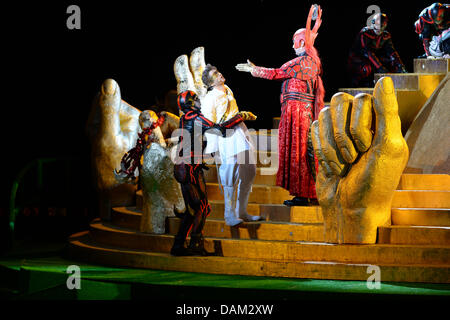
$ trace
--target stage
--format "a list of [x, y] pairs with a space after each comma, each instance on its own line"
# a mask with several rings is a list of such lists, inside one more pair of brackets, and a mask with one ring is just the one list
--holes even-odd
[[[332, 301], [408, 301], [437, 302], [448, 300], [450, 296], [450, 284], [382, 282], [380, 288], [369, 289], [367, 281], [351, 281], [284, 278], [226, 275], [130, 268], [119, 268], [71, 260], [66, 257], [67, 244], [63, 242], [35, 241], [24, 241], [16, 244], [15, 249], [0, 259], [1, 300], [137, 300], [162, 301], [176, 306], [195, 302], [231, 304], [233, 302], [266, 304], [272, 302], [276, 304], [293, 303], [300, 305], [307, 302]], [[80, 289], [68, 289], [67, 284], [68, 278], [71, 274], [67, 273], [67, 268], [72, 265], [80, 266]]]
[[[234, 66], [248, 59], [265, 66], [276, 67], [293, 57], [292, 33], [304, 24], [310, 3], [295, 3], [264, 0], [248, 2], [246, 9], [230, 3], [222, 10], [211, 11], [209, 5], [195, 7], [191, 2], [175, 7], [172, 2], [146, 9], [137, 4], [119, 6], [104, 2], [81, 5], [82, 25], [80, 30], [69, 30], [66, 25], [68, 4], [37, 4], [11, 23], [20, 33], [7, 34], [9, 60], [18, 62], [9, 82], [17, 85], [9, 92], [5, 117], [12, 124], [4, 127], [4, 178], [0, 216], [0, 299], [17, 305], [15, 309], [32, 313], [37, 309], [48, 312], [52, 301], [106, 301], [105, 308], [91, 308], [99, 312], [121, 308], [128, 312], [132, 307], [118, 302], [145, 301], [138, 306], [153, 316], [156, 310], [168, 316], [191, 315], [199, 305], [211, 307], [209, 316], [230, 316], [232, 307], [273, 306], [273, 314], [307, 316], [303, 311], [312, 306], [314, 314], [334, 313], [340, 308], [357, 315], [353, 301], [361, 301], [366, 313], [385, 312], [384, 316], [396, 313], [403, 317], [424, 306], [430, 313], [450, 299], [450, 175], [448, 117], [450, 59], [418, 59], [423, 50], [412, 25], [427, 3], [414, 2], [404, 6], [388, 2], [377, 3], [391, 17], [389, 28], [409, 74], [375, 73], [375, 81], [390, 76], [394, 85], [402, 134], [409, 148], [409, 161], [393, 193], [389, 224], [377, 225], [376, 240], [369, 243], [331, 243], [325, 236], [325, 208], [318, 205], [289, 207], [282, 203], [291, 196], [287, 190], [275, 185], [278, 162], [278, 131], [280, 119], [280, 85], [237, 72]], [[205, 173], [206, 188], [211, 210], [203, 229], [205, 249], [212, 255], [175, 257], [169, 254], [181, 222], [179, 218], [167, 217], [164, 234], [143, 232], [140, 227], [145, 208], [142, 188], [135, 192], [132, 204], [111, 206], [110, 217], [102, 217], [98, 207], [99, 193], [96, 187], [88, 132], [90, 113], [106, 79], [113, 79], [120, 91], [119, 105], [145, 110], [178, 112], [173, 64], [176, 58], [199, 46], [205, 47], [206, 61], [218, 66], [233, 89], [240, 109], [254, 112], [259, 119], [249, 123], [257, 153], [256, 175], [247, 209], [249, 214], [262, 216], [260, 221], [243, 223], [237, 227], [229, 227], [224, 220], [224, 203], [215, 163], [208, 163]], [[350, 88], [346, 68], [348, 51], [356, 34], [366, 23], [370, 1], [323, 3], [324, 19], [317, 45], [323, 64], [323, 81], [326, 89], [325, 106], [330, 108], [333, 95], [341, 91], [355, 97], [361, 93], [374, 95], [374, 87]], [[391, 303], [399, 308], [384, 310], [376, 302]], [[32, 308], [20, 307], [26, 301], [40, 301]], [[17, 21], [33, 21], [42, 16], [40, 24], [23, 23], [18, 27]], [[203, 17], [211, 17], [217, 28], [210, 28]], [[202, 19], [194, 19], [189, 15], [195, 8]], [[30, 54], [29, 47], [42, 48]]]

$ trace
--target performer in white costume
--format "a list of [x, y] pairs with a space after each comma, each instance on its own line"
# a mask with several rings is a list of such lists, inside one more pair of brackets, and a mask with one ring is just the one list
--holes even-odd
[[[251, 142], [248, 130], [244, 123], [239, 123], [234, 129], [230, 129], [230, 134], [224, 137], [206, 133], [207, 145], [205, 152], [207, 154], [219, 151], [219, 154], [216, 153], [216, 163], [220, 163], [218, 171], [219, 175], [219, 183], [223, 185], [225, 209], [224, 212], [225, 223], [230, 226], [234, 226], [246, 221], [255, 221], [260, 220], [260, 216], [255, 216], [247, 214], [247, 206], [249, 196], [256, 173], [256, 165], [255, 148]], [[208, 64], [205, 68], [202, 75], [202, 79], [208, 90], [208, 91], [202, 102], [201, 111], [206, 118], [215, 123], [222, 123], [230, 119], [238, 113], [239, 111], [236, 101], [230, 88], [225, 85], [225, 79], [221, 73], [212, 65]]]

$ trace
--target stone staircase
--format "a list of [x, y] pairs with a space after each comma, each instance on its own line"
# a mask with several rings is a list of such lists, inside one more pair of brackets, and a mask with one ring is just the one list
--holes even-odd
[[[245, 223], [236, 227], [226, 226], [223, 219], [224, 201], [218, 185], [215, 165], [211, 164], [205, 174], [208, 196], [212, 209], [204, 228], [206, 250], [214, 255], [202, 257], [173, 257], [169, 253], [180, 222], [178, 218], [167, 218], [165, 235], [157, 235], [138, 232], [142, 211], [142, 194], [139, 190], [136, 195], [136, 206], [113, 208], [111, 220], [107, 222], [97, 219], [92, 222], [89, 230], [71, 236], [69, 240], [68, 253], [71, 258], [108, 265], [192, 272], [280, 277], [349, 280], [365, 280], [369, 279], [368, 266], [375, 265], [380, 268], [382, 281], [450, 283], [450, 176], [446, 174], [403, 174], [394, 195], [392, 207], [392, 226], [378, 228], [378, 243], [369, 245], [329, 244], [324, 242], [322, 213], [320, 206], [300, 207], [285, 207], [282, 202], [291, 197], [287, 191], [275, 185], [277, 166], [276, 133], [269, 130], [260, 133], [252, 133], [258, 148], [257, 174], [249, 200], [248, 213], [263, 216], [263, 221]], [[426, 80], [429, 72], [440, 72], [443, 62], [416, 59], [414, 74], [393, 75], [394, 84], [405, 89], [397, 89], [399, 104], [406, 105], [406, 100], [401, 102], [400, 90], [423, 92], [431, 82], [441, 78], [440, 74], [430, 75], [432, 80]], [[347, 89], [350, 94], [358, 93]], [[448, 72], [448, 59], [446, 66]]]
[[226, 226], [223, 219], [223, 197], [217, 184], [215, 167], [210, 164], [210, 170], [206, 171], [207, 189], [212, 209], [204, 228], [206, 250], [216, 256], [198, 257], [172, 257], [169, 253], [179, 225], [179, 218], [168, 218], [165, 235], [155, 235], [138, 232], [142, 210], [142, 194], [138, 191], [136, 195], [136, 206], [113, 208], [111, 221], [105, 222], [97, 219], [92, 222], [89, 230], [72, 236], [69, 241], [69, 255], [73, 258], [95, 263], [120, 266], [195, 272], [283, 277], [352, 280], [368, 280], [367, 267], [375, 264], [381, 269], [381, 281], [397, 281], [446, 283], [450, 282], [449, 272], [450, 262], [450, 175], [432, 175], [404, 174], [394, 197], [391, 226], [379, 228], [378, 243], [371, 245], [336, 245], [323, 242], [323, 221], [320, 207], [285, 207], [281, 202], [289, 196], [287, 191], [274, 185], [276, 170], [267, 175], [266, 167], [258, 166], [256, 181], [262, 184], [254, 184], [248, 209], [250, 214], [258, 214], [264, 217], [264, 221], [245, 223], [238, 227]]
[[[438, 59], [434, 60], [426, 59], [414, 59], [414, 72], [401, 74], [397, 73], [375, 74], [374, 78], [375, 82], [384, 76], [389, 76], [393, 80], [399, 107], [399, 114], [402, 124], [402, 131], [404, 135], [417, 114], [439, 84], [450, 70], [450, 59]], [[373, 88], [341, 88], [337, 90], [341, 92], [346, 92], [354, 96], [360, 93], [373, 94]]]

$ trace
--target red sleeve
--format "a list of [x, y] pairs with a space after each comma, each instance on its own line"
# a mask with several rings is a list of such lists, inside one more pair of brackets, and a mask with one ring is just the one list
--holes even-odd
[[289, 78], [281, 68], [276, 69], [274, 68], [254, 67], [252, 73], [251, 71], [252, 76], [271, 80], [280, 80], [284, 79]]
[[277, 69], [268, 68], [260, 67], [254, 67], [254, 68], [251, 74], [255, 77], [258, 77], [273, 80], [282, 80], [292, 78], [296, 78], [302, 80], [308, 80], [316, 77], [319, 71], [319, 68], [311, 57], [307, 55], [304, 55], [289, 61], [279, 68]]
[[252, 73], [251, 71], [252, 76], [272, 80], [282, 80], [287, 79], [292, 77], [288, 72], [288, 68], [299, 60], [299, 57], [296, 58], [292, 60], [291, 60], [284, 64], [279, 68], [274, 68], [254, 67]]

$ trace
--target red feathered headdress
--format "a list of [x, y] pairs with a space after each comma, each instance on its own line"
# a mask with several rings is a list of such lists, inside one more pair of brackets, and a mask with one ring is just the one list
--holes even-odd
[[[321, 61], [318, 55], [318, 53], [314, 46], [315, 40], [318, 34], [318, 30], [322, 22], [321, 18], [322, 14], [322, 9], [317, 5], [312, 5], [310, 9], [305, 29], [304, 27], [296, 31], [293, 37], [294, 43], [294, 48], [299, 48], [302, 40], [304, 41], [305, 51], [307, 55], [311, 57], [319, 68], [321, 74], [322, 70]], [[314, 114], [314, 118], [317, 119], [319, 112], [323, 108], [324, 104], [323, 99], [324, 99], [325, 91], [320, 75], [316, 78], [318, 78], [316, 92]], [[311, 29], [311, 22], [314, 17], [315, 23], [313, 29]]]

